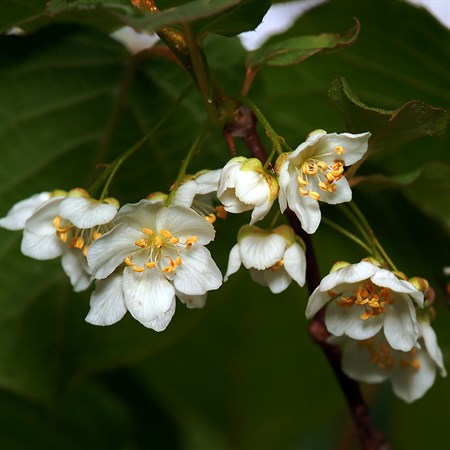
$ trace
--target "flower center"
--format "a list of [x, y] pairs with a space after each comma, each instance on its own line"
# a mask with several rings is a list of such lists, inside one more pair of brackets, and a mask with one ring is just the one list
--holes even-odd
[[[181, 251], [191, 248], [194, 243], [198, 241], [198, 236], [187, 237], [183, 243], [179, 238], [172, 235], [169, 230], [164, 229], [157, 232], [145, 227], [142, 230], [144, 237], [135, 241], [135, 245], [141, 249], [124, 259], [124, 263], [136, 272], [142, 272], [146, 269], [158, 268], [165, 273], [170, 273], [175, 272], [177, 267], [182, 265], [182, 259], [180, 255]], [[143, 261], [140, 266], [133, 261], [133, 255], [140, 256]], [[163, 266], [163, 262], [168, 264]]]
[[321, 191], [333, 193], [336, 189], [336, 186], [335, 182], [342, 178], [344, 170], [344, 162], [336, 158], [331, 166], [321, 158], [336, 154], [340, 156], [345, 152], [343, 146], [336, 146], [334, 149], [334, 153], [326, 153], [309, 158], [302, 163], [296, 170], [298, 175], [297, 179], [298, 183], [298, 191], [300, 195], [309, 197], [315, 200], [320, 200], [320, 193], [310, 188], [314, 179]]
[[69, 221], [64, 219], [58, 215], [53, 219], [52, 224], [56, 231], [56, 235], [62, 242], [66, 243], [69, 248], [76, 248], [81, 250], [84, 256], [86, 256], [90, 244], [100, 237], [101, 237], [104, 232], [108, 231], [108, 227], [103, 225], [87, 229], [81, 229], [76, 227]]
[[356, 305], [364, 307], [364, 313], [359, 317], [363, 320], [376, 317], [385, 312], [386, 305], [395, 303], [395, 298], [391, 296], [391, 293], [389, 289], [385, 287], [379, 287], [375, 285], [370, 281], [368, 281], [357, 288], [355, 294], [348, 297], [336, 294], [332, 291], [328, 291], [328, 294], [335, 299], [336, 304], [340, 307], [352, 307]]
[[366, 347], [369, 353], [370, 358], [370, 362], [382, 369], [390, 369], [397, 364], [400, 369], [411, 369], [416, 371], [420, 369], [421, 365], [419, 360], [417, 357], [417, 349], [413, 348], [407, 352], [395, 352], [395, 354], [401, 354], [401, 358], [394, 358], [393, 351], [386, 341], [377, 343], [374, 337], [358, 342], [359, 347]]

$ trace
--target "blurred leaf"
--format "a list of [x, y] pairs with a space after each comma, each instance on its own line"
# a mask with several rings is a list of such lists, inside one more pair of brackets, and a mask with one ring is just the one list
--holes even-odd
[[443, 136], [450, 120], [450, 112], [444, 109], [432, 107], [420, 100], [411, 100], [396, 110], [390, 111], [370, 107], [362, 103], [359, 99], [351, 90], [345, 79], [341, 78], [334, 80], [331, 85], [328, 94], [332, 104], [344, 118], [349, 132], [361, 132], [370, 130], [372, 134], [369, 151], [373, 153], [382, 150], [394, 150], [402, 145], [425, 136]]
[[406, 197], [419, 209], [424, 213], [440, 222], [449, 233], [450, 231], [450, 165], [437, 162], [431, 162], [422, 167], [414, 180], [406, 185], [403, 191]]
[[352, 28], [342, 35], [336, 34], [324, 34], [309, 36], [301, 36], [292, 38], [278, 42], [269, 43], [256, 50], [249, 52], [246, 58], [246, 65], [250, 70], [255, 71], [264, 66], [289, 66], [297, 64], [314, 55], [326, 53], [330, 51], [335, 51], [352, 45], [356, 41], [360, 28], [359, 20], [356, 20], [356, 25]]

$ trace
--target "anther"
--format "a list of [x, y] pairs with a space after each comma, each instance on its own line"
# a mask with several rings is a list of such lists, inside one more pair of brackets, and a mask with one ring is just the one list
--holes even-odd
[[320, 201], [320, 194], [317, 192], [313, 191], [309, 191], [308, 194], [309, 197], [313, 199], [318, 201], [319, 199]]
[[339, 155], [345, 154], [343, 153], [345, 152], [343, 147], [339, 145], [335, 147], [335, 152]]
[[188, 237], [186, 240], [186, 247], [189, 248], [193, 245], [192, 244], [198, 241], [198, 237], [196, 236], [191, 236], [193, 237]]
[[204, 216], [206, 221], [212, 224], [213, 223], [216, 221], [216, 217], [213, 213], [209, 213], [211, 214]]
[[135, 245], [140, 247], [143, 248], [147, 248], [148, 244], [147, 246], [147, 241], [144, 239], [139, 239], [135, 241]]
[[155, 267], [158, 264], [155, 262], [147, 262], [146, 264], [145, 262], [145, 267], [150, 269]]
[[125, 264], [130, 267], [134, 267], [135, 265], [136, 264], [131, 261], [131, 257], [129, 256], [125, 258], [124, 261]]
[[307, 186], [309, 184], [307, 180], [305, 179], [300, 175], [299, 175], [297, 179], [299, 185], [303, 187]]
[[102, 235], [103, 234], [97, 231], [94, 231], [92, 235], [92, 241], [94, 241], [101, 237]]
[[135, 265], [134, 267], [133, 265], [133, 271], [140, 273], [144, 272], [145, 268], [143, 267], [139, 267]]
[[143, 233], [149, 236], [153, 236], [154, 234], [154, 233], [151, 229], [147, 228], [143, 227], [145, 228], [142, 228]]

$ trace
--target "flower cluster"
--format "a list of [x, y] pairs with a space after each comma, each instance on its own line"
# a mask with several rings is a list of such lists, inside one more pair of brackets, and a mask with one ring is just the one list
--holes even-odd
[[[183, 175], [172, 187], [169, 193], [155, 192], [136, 203], [120, 206], [114, 198], [94, 199], [83, 189], [39, 193], [16, 204], [0, 222], [0, 227], [23, 231], [21, 250], [25, 255], [41, 260], [59, 257], [75, 291], [85, 290], [95, 281], [86, 321], [96, 325], [112, 325], [128, 312], [143, 325], [156, 331], [165, 330], [174, 315], [177, 298], [189, 308], [203, 308], [208, 292], [217, 289], [243, 265], [250, 273], [252, 280], [276, 294], [288, 288], [293, 281], [304, 287], [307, 267], [305, 243], [289, 225], [276, 225], [280, 214], [289, 209], [296, 215], [304, 232], [310, 234], [316, 231], [322, 219], [318, 201], [335, 204], [351, 201], [352, 193], [344, 172], [345, 167], [359, 162], [367, 151], [370, 134], [328, 133], [317, 129], [294, 151], [280, 154], [273, 167], [255, 158], [233, 157], [222, 169], [201, 171], [193, 175]], [[433, 383], [437, 372], [446, 376], [442, 354], [431, 326], [432, 308], [427, 298], [430, 286], [422, 279], [407, 279], [401, 274], [388, 270], [372, 257], [355, 264], [337, 263], [310, 296], [306, 309], [306, 317], [311, 320], [322, 309], [330, 342], [342, 347], [342, 369], [349, 377], [362, 382], [380, 382], [390, 378], [396, 395], [408, 402], [421, 398]], [[223, 277], [206, 246], [215, 238], [214, 224], [219, 217], [251, 211], [249, 224], [242, 226], [229, 256], [227, 269]], [[280, 210], [272, 217], [270, 226], [262, 227], [254, 225], [266, 218], [277, 198]]]
[[424, 294], [417, 286], [422, 287], [413, 279], [414, 283], [400, 278], [394, 273], [382, 268], [374, 261], [366, 260], [356, 264], [338, 263], [322, 281], [309, 298], [305, 314], [308, 319], [313, 318], [320, 309], [325, 308], [325, 324], [331, 336], [329, 341], [343, 346], [343, 371], [350, 377], [356, 380], [371, 383], [391, 380], [395, 394], [407, 402], [411, 402], [423, 396], [433, 383], [438, 369], [442, 376], [446, 376], [442, 355], [437, 343], [435, 334], [430, 325], [430, 314], [424, 307]]

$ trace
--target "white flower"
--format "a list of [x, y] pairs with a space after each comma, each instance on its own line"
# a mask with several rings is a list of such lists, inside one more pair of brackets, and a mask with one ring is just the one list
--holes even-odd
[[436, 334], [427, 320], [419, 319], [417, 323], [419, 330], [419, 340], [420, 348], [414, 347], [410, 350], [405, 352], [392, 349], [383, 334], [379, 333], [369, 339], [358, 341], [347, 338], [340, 339], [343, 345], [342, 362], [342, 369], [349, 377], [361, 382], [372, 383], [378, 383], [390, 379], [395, 394], [404, 401], [410, 403], [422, 397], [433, 384], [438, 370], [441, 376], [446, 377], [446, 371], [444, 367], [442, 353], [437, 343]]
[[299, 146], [294, 152], [281, 155], [278, 159], [276, 165], [276, 171], [279, 175], [279, 182], [280, 186], [279, 201], [281, 213], [288, 207], [296, 214], [304, 230], [311, 234], [315, 232], [320, 224], [321, 216], [318, 200], [331, 204], [336, 204], [350, 201], [352, 197], [351, 190], [347, 181], [343, 175], [344, 167], [353, 164], [361, 159], [367, 150], [370, 133], [355, 134], [343, 133], [327, 133], [323, 130], [316, 130], [309, 135], [306, 141]]
[[59, 195], [50, 198], [42, 203], [30, 216], [25, 223], [21, 248], [23, 254], [32, 258], [40, 260], [47, 260], [62, 256], [62, 266], [76, 292], [86, 289], [90, 285], [91, 279], [90, 270], [86, 261], [86, 255], [89, 245], [103, 233], [109, 229], [109, 223], [114, 217], [118, 208], [117, 202], [113, 199], [107, 199], [100, 201], [90, 198], [86, 191], [79, 189], [75, 189], [64, 195], [60, 191]]
[[360, 340], [368, 339], [374, 336], [383, 328], [387, 340], [392, 348], [404, 351], [408, 351], [416, 345], [419, 334], [414, 303], [423, 308], [423, 293], [410, 283], [399, 279], [390, 271], [382, 269], [367, 261], [356, 264], [348, 265], [324, 277], [309, 299], [306, 310], [306, 316], [309, 320], [326, 304], [325, 324], [329, 332], [336, 336], [346, 335], [353, 339]]
[[204, 170], [199, 172], [192, 176], [188, 176], [177, 189], [172, 200], [171, 205], [177, 205], [186, 207], [194, 210], [206, 218], [210, 222], [214, 224], [216, 217], [225, 218], [226, 214], [221, 205], [215, 207], [213, 203], [218, 203], [217, 194], [218, 184], [221, 172], [221, 168], [216, 170]]
[[43, 204], [53, 196], [50, 192], [43, 192], [41, 193], [32, 195], [32, 196], [17, 203], [12, 207], [5, 217], [0, 218], [0, 227], [10, 230], [21, 230], [24, 228], [26, 220]]
[[255, 158], [235, 157], [230, 160], [224, 167], [221, 173], [217, 190], [217, 195], [220, 201], [224, 206], [225, 210], [232, 213], [239, 213], [253, 209], [251, 217], [250, 225], [264, 218], [269, 211], [278, 194], [279, 188], [277, 179], [263, 168], [262, 162]]
[[[190, 307], [202, 307], [205, 303], [207, 291], [217, 289], [222, 283], [222, 276], [205, 245], [214, 239], [215, 232], [213, 226], [193, 210], [180, 206], [165, 207], [161, 202], [153, 203], [143, 199], [140, 203], [123, 205], [114, 221], [117, 226], [90, 245], [87, 256], [94, 277], [101, 280], [105, 279], [106, 283], [98, 285], [94, 297], [91, 301], [92, 312], [87, 316], [92, 323], [109, 324], [119, 320], [123, 311], [122, 298], [126, 308], [133, 317], [147, 327], [160, 332], [166, 328], [175, 311], [175, 296]], [[108, 281], [111, 276], [116, 277], [116, 273], [121, 273], [120, 280]], [[114, 304], [108, 306], [109, 296]], [[114, 295], [109, 293], [110, 289], [115, 290]]]
[[288, 226], [283, 225], [271, 230], [264, 230], [255, 226], [246, 225], [240, 228], [238, 236], [238, 242], [232, 249], [230, 253], [227, 271], [224, 280], [226, 281], [230, 275], [238, 271], [242, 263], [249, 270], [253, 281], [264, 286], [268, 286], [272, 293], [280, 293], [288, 287], [293, 279], [302, 287], [305, 282], [306, 261], [304, 251], [298, 240], [293, 229]]

